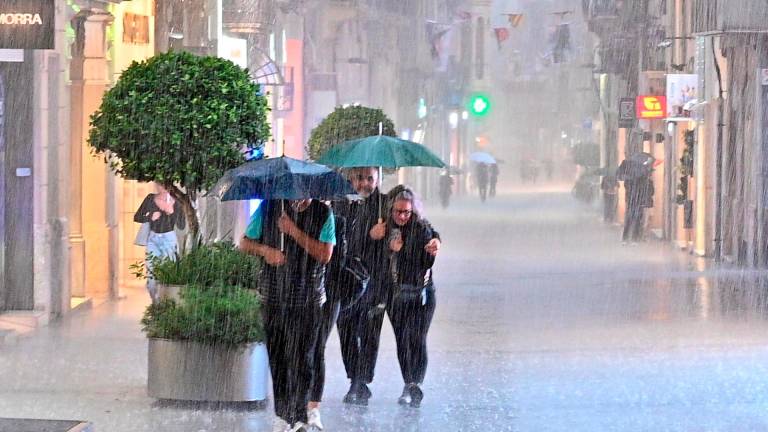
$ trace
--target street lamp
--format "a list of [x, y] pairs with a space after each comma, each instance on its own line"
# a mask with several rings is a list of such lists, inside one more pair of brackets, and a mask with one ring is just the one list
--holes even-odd
[[457, 112], [454, 111], [450, 112], [450, 113], [448, 118], [450, 126], [452, 129], [456, 129], [458, 126], [459, 116]]

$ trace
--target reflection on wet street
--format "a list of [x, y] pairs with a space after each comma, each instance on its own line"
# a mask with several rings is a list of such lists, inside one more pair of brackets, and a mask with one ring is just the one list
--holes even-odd
[[[621, 246], [618, 228], [603, 225], [594, 211], [580, 206], [565, 192], [507, 194], [483, 205], [463, 197], [446, 211], [428, 205], [426, 214], [445, 239], [435, 272], [438, 308], [430, 335], [430, 363], [424, 387], [425, 397], [421, 410], [404, 409], [395, 403], [402, 387], [390, 325], [385, 324], [373, 395], [368, 408], [351, 408], [340, 402], [348, 386], [341, 362], [338, 339], [333, 333], [327, 351], [328, 380], [323, 406], [324, 422], [328, 431], [610, 431], [768, 431], [768, 274], [714, 268], [711, 262], [685, 254], [653, 240], [635, 246]], [[130, 290], [128, 299], [81, 313], [2, 350], [0, 357], [0, 416], [84, 418], [93, 421], [98, 431], [268, 431], [272, 416], [271, 409], [253, 411], [200, 409], [159, 405], [146, 396], [146, 342], [137, 324], [145, 299], [143, 292]]]

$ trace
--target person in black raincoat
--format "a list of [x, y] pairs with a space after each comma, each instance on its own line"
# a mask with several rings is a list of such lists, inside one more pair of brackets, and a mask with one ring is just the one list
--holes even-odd
[[424, 395], [420, 387], [425, 377], [427, 365], [427, 334], [436, 308], [435, 289], [432, 276], [432, 269], [437, 252], [430, 252], [426, 246], [433, 237], [433, 231], [430, 224], [419, 215], [415, 194], [408, 187], [397, 187], [390, 192], [391, 206], [387, 227], [388, 233], [388, 288], [391, 300], [388, 305], [388, 313], [394, 330], [397, 347], [397, 354], [405, 386], [398, 402], [415, 408], [419, 407]]

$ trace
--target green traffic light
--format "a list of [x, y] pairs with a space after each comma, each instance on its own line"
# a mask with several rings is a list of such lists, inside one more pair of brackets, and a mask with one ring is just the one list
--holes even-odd
[[471, 97], [469, 105], [469, 110], [473, 116], [483, 116], [487, 115], [490, 110], [491, 106], [489, 99], [486, 95], [475, 95]]

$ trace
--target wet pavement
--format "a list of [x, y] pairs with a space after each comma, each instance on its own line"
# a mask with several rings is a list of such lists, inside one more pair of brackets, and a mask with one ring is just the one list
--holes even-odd
[[[602, 226], [595, 211], [580, 206], [564, 191], [507, 194], [482, 206], [473, 199], [460, 199], [448, 210], [428, 208], [427, 215], [445, 239], [436, 270], [438, 307], [430, 334], [430, 363], [424, 388], [425, 398], [421, 410], [404, 409], [395, 403], [402, 387], [391, 328], [385, 323], [378, 369], [369, 408], [348, 407], [340, 402], [347, 388], [335, 332], [327, 350], [328, 380], [322, 412], [328, 431], [768, 431], [768, 276], [760, 273], [713, 269], [705, 260], [693, 258], [662, 243], [650, 241], [636, 246], [620, 246], [618, 228]], [[0, 350], [0, 417], [74, 418], [92, 421], [97, 432], [146, 431], [270, 431], [272, 407], [262, 410], [208, 409], [161, 405], [146, 396], [146, 344], [138, 322], [146, 301], [145, 292], [128, 290], [126, 299], [83, 311]]]

